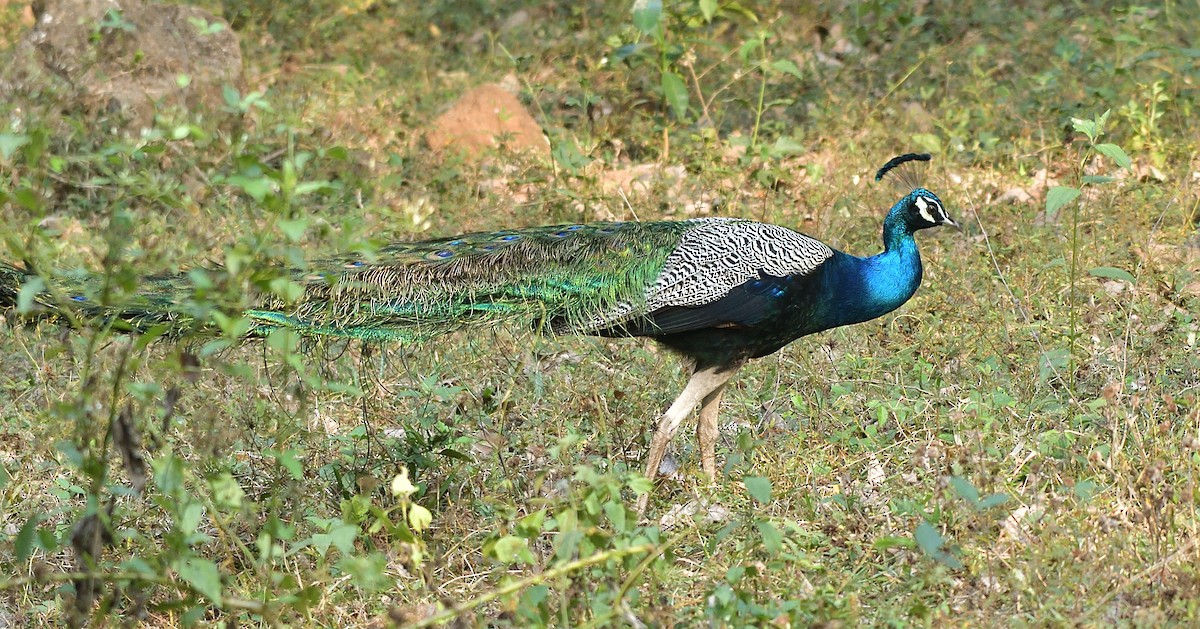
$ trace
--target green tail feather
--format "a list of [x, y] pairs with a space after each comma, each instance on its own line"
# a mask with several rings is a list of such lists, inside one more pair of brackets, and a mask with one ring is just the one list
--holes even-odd
[[[290, 304], [270, 295], [243, 315], [252, 320], [251, 336], [262, 336], [276, 329], [291, 329], [305, 335], [406, 342], [425, 339], [465, 327], [518, 324], [549, 332], [586, 332], [601, 329], [644, 312], [646, 287], [653, 283], [671, 251], [691, 225], [686, 222], [598, 223], [508, 230], [384, 246], [369, 259], [353, 254], [311, 262], [308, 269], [293, 271], [290, 278], [304, 289], [300, 298]], [[62, 308], [71, 307], [86, 321], [119, 322], [120, 328], [139, 332], [165, 323], [174, 335], [212, 333], [211, 314], [195, 307], [193, 283], [186, 274], [144, 278], [135, 294], [118, 304], [102, 305], [97, 300], [101, 279], [93, 276], [61, 276], [54, 279], [57, 298], [44, 291], [34, 298], [41, 316], [64, 318]], [[14, 267], [0, 265], [0, 307], [15, 306], [21, 287], [32, 276]]]
[[[58, 322], [111, 327], [119, 331], [144, 332], [156, 326], [166, 325], [171, 334], [178, 336], [209, 326], [209, 314], [188, 301], [194, 292], [190, 279], [183, 275], [157, 276], [141, 278], [136, 294], [104, 300], [104, 276], [82, 272], [56, 274], [51, 280], [53, 285], [48, 291], [37, 274], [0, 263], [0, 311], [19, 308], [22, 290], [29, 285], [36, 285], [41, 289], [30, 294], [22, 316], [32, 319], [50, 319]], [[121, 291], [113, 289], [114, 295]]]

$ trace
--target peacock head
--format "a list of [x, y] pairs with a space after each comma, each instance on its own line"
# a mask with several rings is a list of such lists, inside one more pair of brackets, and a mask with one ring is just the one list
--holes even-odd
[[910, 232], [941, 225], [948, 225], [961, 230], [959, 225], [950, 217], [941, 201], [935, 194], [924, 188], [915, 188], [897, 205], [904, 223]]
[[962, 229], [949, 215], [940, 199], [920, 184], [922, 172], [920, 166], [931, 159], [930, 154], [905, 154], [892, 159], [877, 172], [875, 181], [879, 181], [890, 172], [894, 173], [893, 178], [906, 190], [911, 190], [892, 209], [888, 216], [889, 220], [910, 234], [918, 230], [941, 225], [947, 225]]

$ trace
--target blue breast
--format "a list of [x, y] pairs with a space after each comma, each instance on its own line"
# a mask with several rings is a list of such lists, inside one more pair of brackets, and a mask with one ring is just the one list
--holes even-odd
[[915, 241], [911, 237], [882, 253], [865, 259], [838, 252], [826, 264], [827, 279], [823, 284], [823, 305], [817, 317], [825, 329], [867, 321], [889, 313], [905, 303], [916, 291], [922, 279], [922, 265]]

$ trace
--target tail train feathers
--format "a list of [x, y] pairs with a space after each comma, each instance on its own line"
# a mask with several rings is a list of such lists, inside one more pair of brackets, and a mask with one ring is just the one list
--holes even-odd
[[32, 319], [49, 319], [67, 323], [76, 322], [87, 325], [102, 325], [129, 332], [145, 332], [159, 325], [167, 325], [174, 336], [186, 335], [201, 319], [207, 320], [207, 315], [197, 316], [202, 309], [189, 301], [195, 292], [190, 279], [184, 275], [154, 276], [142, 278], [135, 294], [105, 299], [105, 278], [101, 275], [82, 272], [57, 274], [50, 278], [51, 286], [47, 287], [43, 278], [33, 272], [0, 263], [0, 311], [16, 309], [23, 305], [22, 292], [34, 288], [23, 298], [28, 299], [23, 316]]
[[[248, 336], [262, 336], [275, 329], [291, 329], [306, 335], [342, 337], [376, 341], [414, 341], [465, 327], [518, 323], [553, 332], [585, 332], [620, 324], [622, 320], [645, 314], [647, 287], [655, 281], [669, 253], [690, 226], [687, 222], [597, 223], [499, 231], [385, 246], [369, 256], [345, 255], [311, 262], [307, 269], [287, 271], [283, 275], [301, 289], [292, 302], [268, 292], [250, 300], [254, 306], [240, 314], [253, 321]], [[195, 298], [195, 281], [186, 273], [142, 278], [135, 294], [108, 300], [102, 298], [103, 277], [91, 275], [55, 275], [53, 290], [41, 290], [33, 297], [34, 316], [66, 320], [67, 307], [88, 322], [103, 322], [137, 333], [165, 323], [175, 336], [215, 333], [211, 312]], [[0, 308], [15, 308], [22, 287], [38, 276], [5, 264], [0, 267]]]

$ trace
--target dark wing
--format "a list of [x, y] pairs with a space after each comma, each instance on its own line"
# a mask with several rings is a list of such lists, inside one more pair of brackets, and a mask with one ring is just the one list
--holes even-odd
[[732, 288], [721, 298], [702, 306], [672, 306], [660, 309], [635, 322], [631, 322], [625, 327], [626, 333], [637, 335], [662, 335], [718, 327], [737, 328], [754, 327], [778, 311], [781, 301], [794, 283], [791, 279], [766, 276], [762, 277]]

